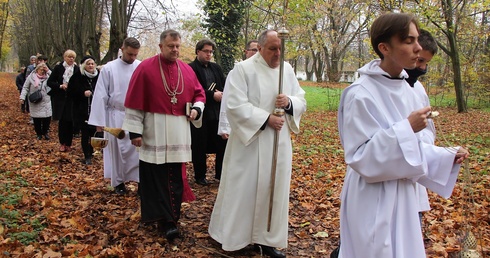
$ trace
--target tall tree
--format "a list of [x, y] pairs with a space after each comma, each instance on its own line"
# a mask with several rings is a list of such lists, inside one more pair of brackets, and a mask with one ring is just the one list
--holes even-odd
[[462, 82], [460, 47], [460, 25], [465, 24], [464, 19], [467, 18], [468, 0], [431, 0], [427, 1], [415, 0], [417, 4], [415, 8], [421, 11], [423, 15], [431, 24], [435, 26], [440, 33], [445, 36], [445, 42], [441, 41], [437, 42], [442, 51], [450, 57], [452, 67], [454, 87], [458, 112], [467, 112], [467, 103], [464, 92], [464, 86]]
[[288, 17], [288, 23], [292, 26], [296, 27], [295, 32], [301, 36], [296, 38], [306, 43], [310, 48], [310, 59], [318, 82], [322, 81], [324, 73], [330, 82], [339, 82], [345, 62], [345, 57], [348, 51], [352, 51], [352, 44], [367, 26], [371, 16], [370, 8], [371, 8], [370, 2], [357, 0], [343, 0], [339, 1], [331, 0], [320, 1], [308, 0], [295, 0], [290, 2], [291, 9], [291, 13]]
[[9, 15], [9, 1], [7, 0], [0, 0], [0, 59], [2, 59], [2, 51], [1, 51], [3, 43], [4, 43], [4, 35], [6, 28], [7, 22]]
[[128, 26], [136, 6], [138, 0], [113, 0], [109, 2], [111, 3], [110, 8], [106, 1], [106, 5], [107, 13], [110, 13], [109, 19], [110, 23], [110, 28], [109, 49], [102, 61], [102, 63], [106, 63], [116, 58], [120, 47], [121, 47], [124, 40], [128, 35], [127, 34]]
[[13, 39], [18, 49], [21, 60], [28, 60], [29, 56], [37, 53], [41, 53], [47, 55], [51, 64], [62, 60], [62, 55], [66, 49], [72, 49], [81, 56], [86, 53], [92, 54], [98, 59], [101, 45], [96, 42], [100, 36], [100, 18], [102, 15], [101, 0], [84, 0], [62, 1], [36, 0], [10, 0], [10, 9], [12, 13], [12, 27], [10, 28]]
[[225, 74], [227, 74], [233, 68], [235, 61], [235, 57], [238, 51], [236, 47], [240, 36], [240, 30], [242, 26], [246, 2], [241, 0], [205, 0], [205, 4], [203, 10], [207, 13], [208, 17], [205, 21], [204, 27], [207, 28], [209, 34], [216, 43], [217, 49], [215, 57], [217, 63], [221, 65]]

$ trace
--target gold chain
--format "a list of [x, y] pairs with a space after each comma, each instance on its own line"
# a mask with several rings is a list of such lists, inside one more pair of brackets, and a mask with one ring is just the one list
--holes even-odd
[[[182, 93], [184, 89], [184, 85], [182, 73], [178, 61], [176, 61], [178, 72], [177, 84], [176, 85], [174, 90], [172, 91], [166, 81], [161, 62], [161, 58], [162, 57], [158, 56], [159, 64], [160, 71], [165, 90], [168, 95], [171, 96], [171, 103], [176, 105], [177, 101], [176, 95], [182, 94]], [[179, 90], [179, 85], [182, 85], [180, 92], [177, 92], [178, 88]]]

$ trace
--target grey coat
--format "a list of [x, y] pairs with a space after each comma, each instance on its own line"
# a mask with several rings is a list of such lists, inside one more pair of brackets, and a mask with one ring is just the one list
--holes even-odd
[[41, 87], [42, 89], [42, 94], [43, 98], [39, 103], [35, 103], [29, 102], [30, 109], [30, 113], [31, 117], [36, 118], [44, 118], [51, 117], [52, 115], [51, 99], [47, 92], [47, 76], [45, 79], [41, 79], [38, 87], [34, 86], [35, 84], [35, 79], [36, 73], [31, 73], [26, 80], [23, 87], [20, 97], [21, 100], [28, 101], [28, 96], [36, 91]]

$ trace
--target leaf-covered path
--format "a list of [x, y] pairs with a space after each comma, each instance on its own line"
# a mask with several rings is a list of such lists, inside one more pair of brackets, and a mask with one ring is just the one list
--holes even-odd
[[[184, 205], [180, 225], [182, 237], [171, 243], [156, 234], [155, 225], [144, 225], [139, 222], [139, 204], [135, 184], [130, 185], [131, 192], [125, 196], [119, 196], [113, 193], [108, 181], [103, 179], [101, 156], [95, 158], [93, 165], [87, 166], [81, 163], [82, 155], [79, 139], [75, 139], [72, 151], [68, 153], [58, 153], [57, 134], [57, 122], [51, 124], [50, 140], [37, 140], [28, 116], [20, 112], [18, 97], [13, 74], [0, 73], [0, 156], [0, 257], [261, 257], [252, 247], [236, 252], [225, 252], [220, 249], [220, 245], [209, 237], [207, 229], [219, 182], [211, 180], [212, 184], [205, 187], [194, 184], [192, 166], [188, 165], [188, 178], [198, 200]], [[289, 247], [285, 250], [290, 257], [327, 257], [338, 243], [339, 235], [339, 197], [345, 169], [342, 150], [339, 143], [336, 124], [336, 112], [310, 110], [303, 118], [301, 134], [294, 136], [293, 175], [291, 186], [289, 229]], [[450, 200], [445, 200], [430, 193], [432, 210], [424, 214], [424, 230], [426, 237], [428, 257], [454, 257], [460, 248], [460, 241], [466, 225], [471, 225], [485, 256], [489, 256], [490, 231], [489, 134], [489, 113], [473, 110], [466, 114], [458, 114], [449, 109], [443, 109], [437, 124], [444, 141], [469, 147], [472, 154], [469, 170], [472, 174], [470, 178], [462, 176]], [[214, 170], [210, 161], [208, 171]], [[208, 178], [213, 178], [212, 172], [208, 172]]]

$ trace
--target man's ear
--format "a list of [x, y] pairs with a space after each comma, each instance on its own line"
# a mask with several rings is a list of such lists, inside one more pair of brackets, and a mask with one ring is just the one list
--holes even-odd
[[380, 43], [379, 42], [378, 47], [379, 51], [384, 55], [382, 56], [385, 56], [389, 53], [390, 47], [388, 43], [384, 42]]

